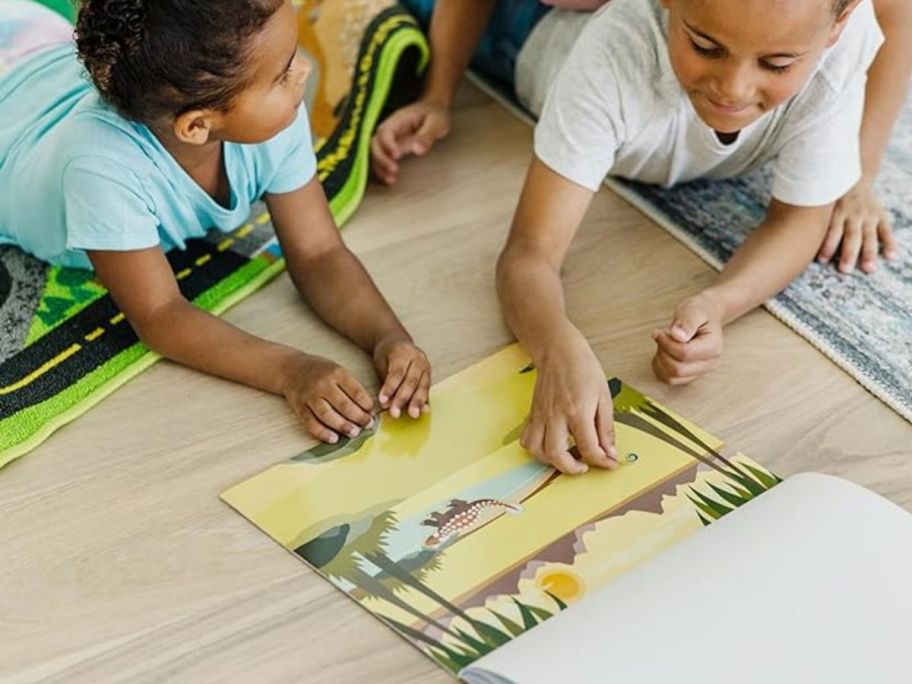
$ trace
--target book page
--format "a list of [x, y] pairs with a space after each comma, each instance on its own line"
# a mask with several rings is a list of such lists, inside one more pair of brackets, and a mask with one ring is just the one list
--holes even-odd
[[595, 469], [580, 477], [565, 476], [532, 458], [517, 441], [523, 429], [537, 374], [523, 351], [514, 345], [433, 387], [433, 412], [416, 421], [381, 418], [379, 428], [333, 446], [320, 446], [275, 466], [224, 492], [223, 499], [343, 592], [453, 674], [594, 594], [599, 588], [779, 483], [779, 479], [748, 459], [727, 449], [719, 440], [614, 377], [607, 381], [613, 399], [620, 466], [614, 471]]
[[546, 623], [479, 660], [460, 674], [470, 684], [492, 683], [551, 684], [558, 681], [587, 682], [757, 682], [876, 682], [880, 684], [911, 681], [907, 655], [912, 624], [912, 515], [857, 485], [824, 475], [806, 474], [795, 476], [578, 603]]

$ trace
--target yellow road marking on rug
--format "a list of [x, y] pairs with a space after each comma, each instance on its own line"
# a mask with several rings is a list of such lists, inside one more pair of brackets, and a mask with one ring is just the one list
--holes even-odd
[[100, 327], [90, 333], [84, 336], [85, 340], [91, 342], [93, 341], [105, 333], [105, 329]]
[[109, 320], [112, 325], [120, 324], [118, 323], [122, 322], [125, 318], [125, 316], [122, 312], [117, 314]]
[[179, 272], [175, 275], [175, 279], [179, 281], [184, 279], [192, 273], [192, 269], [186, 268]]
[[270, 220], [270, 213], [266, 212], [257, 217], [256, 222], [259, 225], [263, 225]]
[[234, 243], [234, 239], [230, 238], [227, 238], [220, 243], [219, 243], [217, 247], [217, 251], [222, 252], [226, 250]]
[[30, 384], [35, 380], [55, 367], [59, 365], [67, 359], [82, 349], [81, 345], [77, 343], [71, 346], [21, 380], [5, 387], [0, 387], [0, 396], [12, 393]]
[[254, 228], [253, 224], [248, 223], [236, 231], [235, 235], [241, 238], [245, 237], [251, 233]]
[[212, 258], [211, 254], [205, 254], [196, 260], [195, 263], [198, 266], [202, 266], [206, 263], [210, 261]]

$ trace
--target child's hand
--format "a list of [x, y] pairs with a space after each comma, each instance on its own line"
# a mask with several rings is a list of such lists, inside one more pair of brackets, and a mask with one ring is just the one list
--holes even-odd
[[373, 354], [375, 367], [382, 384], [379, 394], [379, 401], [382, 408], [388, 408], [392, 418], [399, 418], [404, 409], [414, 419], [429, 411], [428, 397], [431, 380], [431, 369], [427, 356], [406, 337], [395, 335], [386, 338], [376, 345]]
[[886, 259], [893, 259], [896, 255], [896, 244], [890, 219], [871, 184], [861, 180], [835, 204], [829, 228], [817, 257], [820, 263], [829, 263], [841, 245], [838, 269], [844, 273], [851, 273], [857, 264], [867, 274], [875, 271], [880, 246]]
[[408, 155], [422, 155], [429, 151], [438, 140], [446, 136], [450, 130], [450, 109], [442, 104], [431, 101], [421, 100], [396, 111], [378, 126], [371, 143], [371, 168], [376, 177], [388, 185], [392, 185], [398, 180], [399, 160]]
[[653, 330], [652, 337], [658, 348], [653, 360], [653, 370], [659, 379], [671, 385], [687, 384], [712, 369], [721, 357], [723, 346], [723, 316], [721, 308], [706, 292], [684, 300], [678, 305], [671, 324], [668, 329]]
[[373, 401], [369, 393], [348, 370], [325, 358], [303, 354], [287, 377], [284, 389], [284, 395], [290, 407], [313, 436], [322, 441], [331, 444], [337, 443], [341, 434], [353, 439], [373, 421]]
[[[614, 442], [613, 407], [611, 396], [600, 364], [583, 336], [574, 328], [556, 337], [546, 357], [538, 366], [538, 372], [529, 421], [519, 442], [538, 460], [550, 465], [567, 474], [584, 474], [590, 465], [610, 469], [617, 468], [617, 454]], [[571, 438], [581, 459], [577, 460], [571, 452]]]

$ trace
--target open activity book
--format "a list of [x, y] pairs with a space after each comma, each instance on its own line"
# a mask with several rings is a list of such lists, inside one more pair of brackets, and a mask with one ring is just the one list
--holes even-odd
[[614, 378], [608, 381], [614, 399], [620, 468], [568, 478], [531, 459], [517, 442], [529, 407], [536, 374], [523, 350], [514, 345], [433, 387], [431, 413], [417, 422], [382, 418], [377, 429], [338, 445], [316, 447], [233, 487], [221, 495], [225, 501], [444, 668], [470, 683], [639, 682], [909, 682], [912, 674], [903, 664], [912, 618], [912, 518], [905, 511], [858, 486], [825, 475], [798, 475], [784, 482], [743, 455], [732, 453], [717, 439]]

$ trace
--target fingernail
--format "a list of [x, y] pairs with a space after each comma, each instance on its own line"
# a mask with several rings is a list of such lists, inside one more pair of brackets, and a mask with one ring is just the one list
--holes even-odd
[[381, 405], [385, 405], [388, 403], [389, 399], [385, 394], [381, 394], [379, 397], [379, 401]]
[[617, 461], [618, 455], [616, 447], [612, 446], [610, 447], [609, 447], [607, 451], [607, 455], [611, 458]]
[[413, 419], [417, 419], [421, 414], [419, 409], [416, 407], [410, 407], [409, 410], [409, 414]]
[[332, 444], [336, 444], [338, 442], [339, 436], [334, 433], [332, 434], [331, 434], [328, 440], [328, 443]]
[[353, 428], [348, 431], [348, 434], [350, 438], [354, 438], [358, 436], [360, 434], [360, 430], [356, 428]]
[[398, 419], [400, 416], [400, 410], [398, 407], [394, 407], [390, 409], [390, 414], [394, 419]]
[[422, 408], [422, 413], [426, 414], [430, 412], [430, 405], [428, 404], [424, 404]]

